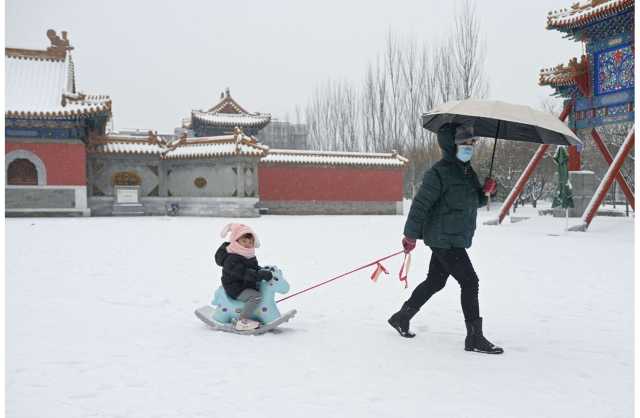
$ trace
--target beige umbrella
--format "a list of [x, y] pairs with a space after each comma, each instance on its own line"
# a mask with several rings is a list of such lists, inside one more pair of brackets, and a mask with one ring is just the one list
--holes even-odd
[[472, 136], [547, 144], [566, 145], [578, 145], [582, 143], [578, 137], [561, 121], [555, 116], [547, 112], [536, 110], [528, 106], [512, 104], [500, 101], [480, 100], [451, 101], [436, 107], [422, 116], [423, 127], [436, 133], [444, 124], [454, 124], [467, 128]]
[[469, 99], [469, 100], [447, 102], [422, 115], [423, 128], [436, 132], [444, 125], [453, 124], [464, 128], [468, 136], [495, 138], [494, 146], [490, 168], [489, 177], [491, 177], [497, 139], [511, 140], [545, 144], [568, 145], [583, 145], [580, 140], [565, 124], [552, 114], [534, 109], [528, 106], [512, 104], [499, 101]]

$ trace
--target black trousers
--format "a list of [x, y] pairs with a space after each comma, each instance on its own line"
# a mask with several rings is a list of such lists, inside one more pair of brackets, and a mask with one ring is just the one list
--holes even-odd
[[479, 281], [472, 264], [465, 249], [461, 248], [441, 249], [443, 248], [431, 248], [432, 252], [427, 278], [415, 288], [410, 298], [407, 302], [409, 306], [419, 309], [437, 292], [444, 288], [447, 280], [450, 275], [456, 279], [461, 288], [461, 304], [465, 320], [470, 321], [474, 320], [480, 317], [479, 312], [479, 303], [478, 299]]

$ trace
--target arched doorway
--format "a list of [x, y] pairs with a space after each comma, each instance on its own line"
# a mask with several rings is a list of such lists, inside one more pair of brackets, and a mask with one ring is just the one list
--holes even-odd
[[32, 162], [27, 159], [20, 158], [12, 161], [9, 165], [7, 171], [7, 185], [38, 185], [38, 176], [36, 167]]

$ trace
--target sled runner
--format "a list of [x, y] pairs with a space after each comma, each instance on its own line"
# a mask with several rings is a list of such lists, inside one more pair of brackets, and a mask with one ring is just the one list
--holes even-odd
[[195, 315], [206, 324], [215, 330], [245, 335], [259, 335], [274, 330], [280, 325], [288, 321], [295, 316], [297, 312], [295, 309], [288, 312], [271, 322], [263, 325], [256, 329], [245, 331], [237, 331], [232, 322], [226, 323], [221, 323], [214, 319], [214, 315], [216, 308], [210, 305], [206, 305], [196, 310]]

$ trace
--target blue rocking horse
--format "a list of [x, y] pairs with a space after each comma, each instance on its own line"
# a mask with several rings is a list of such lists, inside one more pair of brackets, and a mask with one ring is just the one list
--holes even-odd
[[220, 330], [245, 334], [260, 334], [272, 330], [282, 323], [286, 322], [296, 314], [295, 309], [282, 315], [276, 305], [275, 298], [276, 293], [286, 294], [290, 288], [289, 284], [284, 278], [282, 271], [277, 266], [266, 266], [262, 268], [272, 271], [273, 277], [270, 281], [261, 281], [259, 285], [262, 301], [250, 318], [263, 324], [255, 330], [249, 331], [235, 331], [232, 324], [233, 320], [238, 318], [244, 306], [244, 302], [233, 299], [228, 296], [222, 286], [217, 289], [211, 304], [195, 310], [196, 316], [212, 327]]

